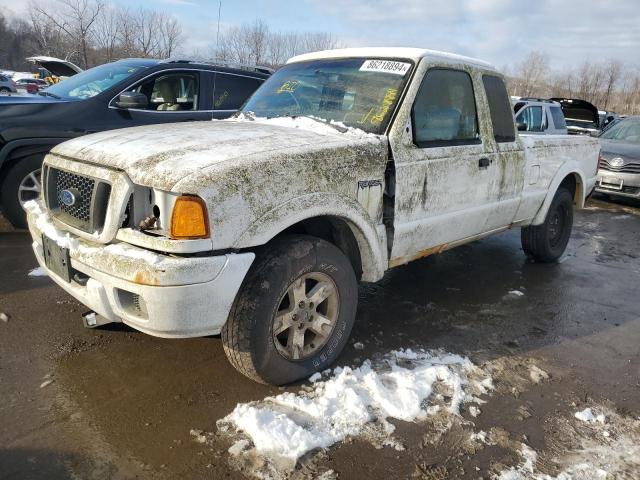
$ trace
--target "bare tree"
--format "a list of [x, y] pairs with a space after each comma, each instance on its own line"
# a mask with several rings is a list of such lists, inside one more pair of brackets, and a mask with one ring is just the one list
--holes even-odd
[[31, 9], [37, 14], [48, 19], [52, 24], [65, 33], [75, 44], [80, 54], [81, 63], [85, 69], [89, 66], [89, 53], [95, 22], [105, 6], [104, 0], [56, 0], [46, 5], [35, 2], [31, 4]]
[[606, 79], [605, 81], [606, 85], [604, 94], [603, 105], [603, 109], [607, 110], [612, 99], [611, 98], [615, 88], [619, 81], [622, 73], [623, 65], [620, 61], [612, 60], [608, 62], [606, 70]]
[[529, 97], [540, 91], [549, 70], [548, 57], [543, 53], [536, 51], [532, 51], [516, 68], [515, 75], [516, 79], [512, 85], [512, 94]]
[[217, 59], [247, 64], [259, 64], [277, 67], [285, 63], [287, 59], [298, 54], [312, 51], [336, 48], [338, 43], [331, 34], [311, 32], [300, 33], [284, 32], [271, 32], [267, 25], [261, 20], [256, 20], [255, 22], [232, 27], [222, 32], [217, 50], [212, 48]]
[[120, 33], [120, 16], [118, 11], [111, 5], [107, 5], [98, 17], [96, 21], [94, 34], [95, 46], [103, 52], [103, 62], [111, 62], [116, 58], [115, 54], [118, 44]]
[[160, 33], [161, 38], [160, 45], [159, 57], [163, 58], [167, 58], [171, 57], [182, 39], [182, 29], [178, 21], [175, 17], [165, 15], [161, 24]]

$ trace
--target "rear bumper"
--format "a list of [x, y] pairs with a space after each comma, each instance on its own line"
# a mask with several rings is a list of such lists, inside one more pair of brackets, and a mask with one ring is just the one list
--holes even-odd
[[[33, 250], [40, 265], [58, 285], [79, 301], [103, 317], [113, 322], [123, 322], [138, 330], [158, 337], [177, 338], [201, 336], [219, 333], [226, 320], [239, 288], [255, 256], [251, 253], [198, 257], [178, 257], [159, 254], [123, 243], [108, 245], [92, 244], [67, 233], [58, 230], [39, 206], [28, 209], [29, 228], [33, 239]], [[79, 279], [68, 282], [51, 271], [45, 264], [42, 241], [43, 233], [68, 247], [73, 271], [79, 273]]]

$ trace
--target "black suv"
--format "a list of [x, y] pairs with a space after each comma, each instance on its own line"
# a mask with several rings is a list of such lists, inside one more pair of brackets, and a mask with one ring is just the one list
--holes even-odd
[[268, 69], [256, 67], [235, 67], [181, 60], [125, 59], [93, 68], [77, 74], [34, 95], [26, 96], [0, 96], [0, 190], [2, 211], [15, 227], [26, 227], [26, 219], [21, 205], [40, 194], [40, 170], [43, 157], [53, 146], [71, 138], [100, 131], [149, 124], [218, 119], [230, 117], [268, 77], [270, 73]]

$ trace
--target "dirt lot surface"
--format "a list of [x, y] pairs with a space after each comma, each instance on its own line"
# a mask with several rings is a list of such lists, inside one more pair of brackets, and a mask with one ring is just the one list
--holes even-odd
[[[529, 263], [521, 250], [518, 229], [389, 271], [380, 283], [361, 286], [358, 316], [352, 339], [336, 365], [355, 365], [398, 348], [440, 349], [465, 356], [493, 377], [494, 388], [476, 410], [463, 405], [461, 413], [414, 422], [390, 421], [397, 427], [393, 435], [402, 447], [379, 446], [363, 437], [348, 438], [328, 448], [307, 454], [288, 472], [251, 455], [235, 456], [227, 451], [239, 438], [220, 431], [216, 423], [239, 404], [279, 394], [284, 390], [256, 384], [236, 373], [226, 361], [219, 337], [179, 340], [157, 339], [118, 324], [91, 330], [83, 328], [79, 316], [86, 310], [46, 278], [27, 275], [36, 266], [27, 233], [13, 231], [4, 223], [0, 235], [0, 311], [9, 316], [0, 322], [0, 479], [213, 478], [240, 478], [268, 473], [273, 478], [405, 479], [492, 478], [508, 472], [512, 478], [550, 478], [569, 471], [576, 478], [640, 478], [640, 209], [638, 205], [606, 202], [600, 198], [576, 215], [574, 231], [566, 256], [555, 266]], [[605, 420], [580, 421], [573, 414], [588, 407], [605, 415]], [[592, 466], [586, 471], [575, 470], [586, 458]], [[297, 393], [302, 384], [285, 389]], [[592, 465], [610, 473], [606, 477]]]

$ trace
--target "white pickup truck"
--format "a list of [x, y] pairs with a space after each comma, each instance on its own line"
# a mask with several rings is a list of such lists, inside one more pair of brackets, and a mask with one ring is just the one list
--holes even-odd
[[356, 315], [358, 281], [377, 282], [388, 269], [514, 227], [521, 227], [523, 251], [538, 261], [553, 262], [563, 254], [572, 231], [573, 207], [581, 208], [595, 184], [599, 149], [597, 138], [572, 136], [518, 136], [502, 76], [488, 63], [460, 56], [411, 48], [366, 48], [327, 51], [295, 57], [266, 81], [235, 118], [219, 121], [146, 126], [88, 135], [57, 145], [43, 162], [43, 198], [26, 205], [36, 258], [56, 283], [95, 312], [84, 318], [88, 326], [120, 321], [151, 335], [174, 338], [220, 334], [229, 361], [242, 373], [259, 382], [284, 384], [329, 367], [346, 344]]

